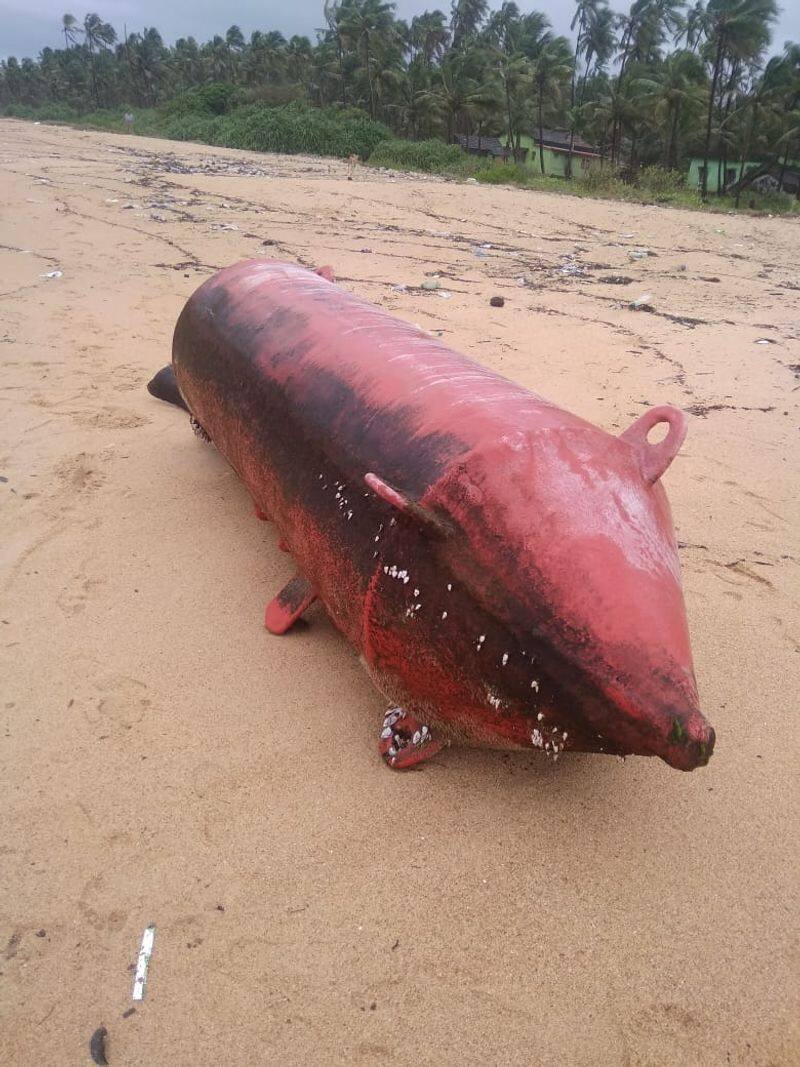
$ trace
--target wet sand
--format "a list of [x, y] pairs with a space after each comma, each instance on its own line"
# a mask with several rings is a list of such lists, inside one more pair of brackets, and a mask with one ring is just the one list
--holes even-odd
[[[799, 1063], [797, 693], [800, 644], [798, 447], [800, 312], [798, 221], [709, 215], [380, 174], [338, 162], [267, 156], [0, 120], [0, 283], [3, 709], [0, 784], [0, 1063], [62, 1065], [87, 1062], [90, 1034], [104, 1024], [110, 1064], [282, 1064], [786, 1065]], [[671, 402], [693, 413], [687, 444], [665, 477], [678, 531], [700, 693], [719, 740], [710, 766], [687, 776], [654, 760], [567, 756], [555, 765], [534, 754], [449, 750], [418, 773], [391, 774], [377, 757], [377, 735], [385, 704], [317, 605], [306, 627], [280, 640], [263, 631], [263, 606], [292, 573], [270, 526], [254, 520], [247, 495], [218, 453], [194, 439], [183, 414], [146, 394], [146, 380], [169, 359], [171, 332], [185, 299], [215, 268], [262, 253], [335, 269], [341, 284], [609, 430], [619, 432], [651, 404]], [[148, 922], [157, 927], [146, 999], [128, 1016], [138, 943]], [[647, 293], [652, 313], [627, 306]], [[438, 272], [441, 291], [417, 288]]]

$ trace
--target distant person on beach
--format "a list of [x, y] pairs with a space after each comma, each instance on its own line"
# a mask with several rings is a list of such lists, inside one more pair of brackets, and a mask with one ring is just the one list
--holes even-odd
[[129, 133], [132, 131], [134, 120], [134, 115], [130, 112], [126, 112], [123, 117], [124, 124], [127, 132]]

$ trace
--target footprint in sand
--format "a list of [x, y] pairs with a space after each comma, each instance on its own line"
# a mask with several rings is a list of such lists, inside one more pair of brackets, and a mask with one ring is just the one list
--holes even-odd
[[106, 579], [97, 579], [88, 577], [83, 569], [63, 588], [56, 600], [59, 607], [67, 616], [75, 616], [84, 612], [93, 592], [106, 583]]
[[106, 477], [104, 472], [100, 469], [106, 457], [98, 457], [85, 452], [81, 452], [73, 456], [65, 458], [54, 469], [55, 475], [67, 490], [80, 493], [91, 492], [101, 487]]
[[106, 721], [129, 730], [152, 712], [152, 702], [148, 695], [148, 688], [144, 683], [125, 675], [114, 674], [100, 677], [93, 682], [93, 693], [83, 701], [83, 713], [87, 721], [94, 726]]

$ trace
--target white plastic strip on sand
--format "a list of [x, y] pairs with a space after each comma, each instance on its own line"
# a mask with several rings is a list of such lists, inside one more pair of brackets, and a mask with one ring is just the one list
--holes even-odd
[[132, 994], [133, 1000], [138, 1001], [143, 1000], [147, 978], [148, 968], [154, 945], [155, 925], [150, 925], [144, 931], [137, 963]]

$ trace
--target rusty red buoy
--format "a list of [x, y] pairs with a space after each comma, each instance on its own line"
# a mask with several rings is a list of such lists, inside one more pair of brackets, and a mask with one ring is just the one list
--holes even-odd
[[[538, 749], [555, 759], [566, 750], [657, 756], [685, 771], [708, 762], [715, 736], [699, 709], [670, 508], [660, 480], [685, 438], [687, 417], [675, 407], [653, 407], [617, 438], [446, 347], [419, 328], [395, 319], [317, 274], [293, 264], [259, 259], [230, 266], [204, 283], [187, 302], [175, 329], [172, 367], [181, 398], [199, 425], [242, 477], [261, 516], [270, 516], [299, 573], [266, 609], [266, 624], [273, 633], [283, 633], [317, 597], [359, 653], [375, 683], [392, 704], [380, 727], [381, 752], [392, 767], [412, 766], [449, 741], [494, 747]], [[167, 368], [151, 382], [151, 392], [173, 401]], [[667, 425], [665, 439], [653, 445], [647, 435], [659, 422]]]

